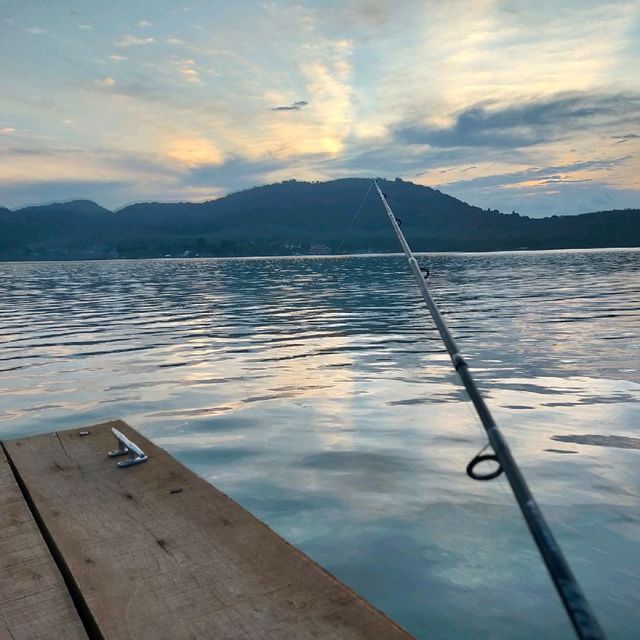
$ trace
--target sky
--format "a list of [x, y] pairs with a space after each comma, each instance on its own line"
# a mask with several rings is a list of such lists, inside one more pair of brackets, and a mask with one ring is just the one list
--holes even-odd
[[526, 0], [425, 1], [349, 0], [298, 2], [161, 0], [0, 0], [0, 205], [11, 207], [87, 197], [113, 210], [138, 201], [204, 201], [253, 186], [290, 179], [325, 180], [348, 177], [397, 177], [435, 188], [483, 208], [541, 216], [640, 206], [640, 0], [615, 2]]

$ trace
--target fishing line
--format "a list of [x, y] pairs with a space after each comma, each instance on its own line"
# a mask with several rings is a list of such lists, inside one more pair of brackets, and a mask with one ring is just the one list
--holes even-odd
[[351, 230], [353, 224], [356, 218], [362, 210], [364, 206], [365, 202], [374, 183], [371, 182], [358, 208], [352, 216], [347, 227], [345, 235], [340, 243], [337, 248], [335, 252], [337, 254], [339, 253]]
[[[564, 607], [580, 640], [605, 640], [605, 636], [580, 586], [572, 572], [556, 540], [532, 494], [506, 442], [480, 392], [466, 362], [428, 289], [425, 277], [400, 228], [400, 223], [389, 206], [387, 196], [382, 191], [376, 180], [372, 180], [398, 239], [417, 280], [420, 291], [447, 351], [485, 430], [488, 442], [472, 460], [467, 467], [467, 474], [478, 480], [489, 480], [505, 473], [521, 512], [534, 539]], [[494, 461], [499, 466], [482, 474], [476, 470], [477, 465]], [[494, 450], [492, 454], [483, 453], [489, 446]]]

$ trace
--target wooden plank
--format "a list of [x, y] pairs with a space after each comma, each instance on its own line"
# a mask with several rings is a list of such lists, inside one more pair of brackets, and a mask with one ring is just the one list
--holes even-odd
[[65, 584], [18, 486], [2, 449], [0, 447], [0, 640], [86, 640], [87, 636]]
[[[407, 640], [410, 635], [290, 545], [245, 510], [125, 424], [119, 421], [81, 429], [5, 442], [6, 449], [94, 621], [96, 632], [106, 640], [128, 638], [155, 640], [167, 639], [300, 640], [323, 638], [333, 640]], [[145, 463], [122, 470], [105, 453], [116, 446], [110, 428], [114, 426], [142, 447], [150, 459]]]

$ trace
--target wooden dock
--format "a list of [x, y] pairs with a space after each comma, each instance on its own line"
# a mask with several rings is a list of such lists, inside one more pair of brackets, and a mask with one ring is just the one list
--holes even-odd
[[[189, 639], [244, 640], [407, 640], [412, 636], [223, 494], [121, 421], [4, 442], [0, 457], [0, 640], [88, 639], [103, 640], [185, 640]], [[106, 452], [117, 448], [112, 426], [139, 445], [150, 458], [145, 463], [121, 469]]]

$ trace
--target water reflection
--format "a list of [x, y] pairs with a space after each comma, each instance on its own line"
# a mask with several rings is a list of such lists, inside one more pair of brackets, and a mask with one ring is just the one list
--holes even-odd
[[557, 435], [551, 438], [557, 441], [596, 446], [601, 446], [628, 449], [635, 449], [640, 450], [640, 438], [633, 438], [621, 436], [580, 435], [565, 436]]
[[[0, 264], [0, 414], [3, 437], [68, 428], [121, 416], [256, 514], [422, 638], [564, 638], [572, 635], [504, 481], [474, 484], [463, 470], [485, 440], [430, 323], [403, 258], [388, 257]], [[640, 525], [638, 452], [627, 444], [639, 440], [640, 360], [640, 251], [592, 251], [506, 254], [425, 256], [433, 292], [569, 557], [612, 638], [633, 638], [635, 613], [640, 603]]]

